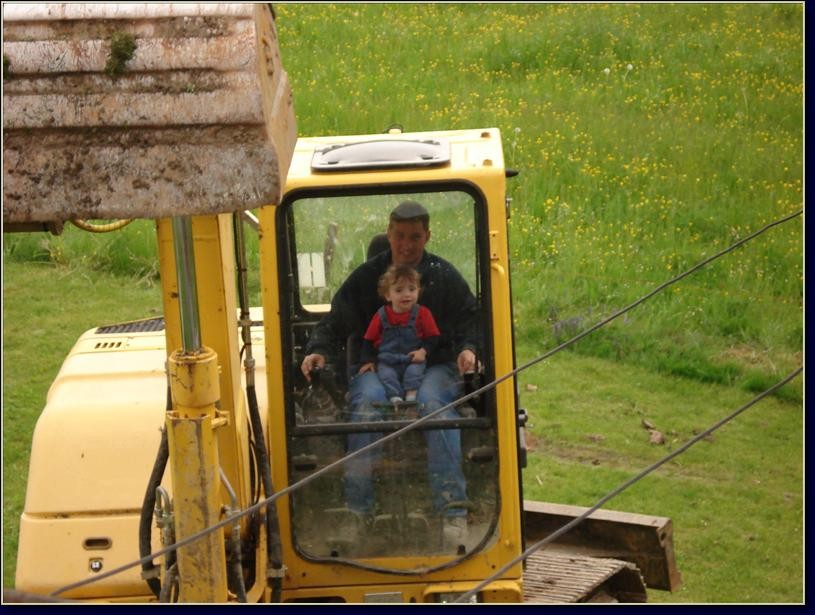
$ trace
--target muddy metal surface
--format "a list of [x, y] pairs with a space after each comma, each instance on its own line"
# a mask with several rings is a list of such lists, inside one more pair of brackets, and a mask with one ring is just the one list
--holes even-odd
[[[267, 5], [156, 5], [62, 5], [5, 5], [3, 18], [4, 90], [3, 224], [62, 221], [73, 218], [102, 219], [208, 214], [253, 208], [278, 201], [297, 135], [288, 77], [281, 66], [273, 19]], [[136, 45], [117, 76], [110, 69], [114, 37], [124, 37]]]

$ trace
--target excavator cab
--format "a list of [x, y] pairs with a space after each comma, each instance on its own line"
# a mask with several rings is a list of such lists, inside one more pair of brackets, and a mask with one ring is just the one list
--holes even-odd
[[[513, 369], [506, 229], [505, 172], [498, 129], [421, 133], [395, 133], [298, 140], [281, 204], [259, 210], [262, 285], [271, 443], [276, 484], [293, 485], [306, 480], [291, 493], [280, 510], [284, 548], [291, 547], [289, 599], [321, 598], [312, 584], [333, 586], [379, 584], [403, 586], [399, 599], [425, 601], [428, 579], [442, 582], [454, 568], [457, 578], [475, 580], [488, 576], [491, 558], [521, 553], [521, 501], [518, 463], [516, 393], [511, 381], [479, 392], [477, 383], [495, 380]], [[421, 203], [429, 213], [431, 238], [425, 249], [445, 259], [459, 271], [476, 300], [478, 324], [478, 372], [461, 377], [462, 390], [470, 393], [448, 413], [407, 430], [424, 412], [419, 404], [382, 404], [375, 421], [354, 421], [347, 389], [359, 366], [359, 339], [367, 322], [335, 350], [322, 370], [307, 380], [300, 369], [316, 325], [329, 312], [333, 296], [353, 270], [389, 246], [385, 238], [390, 212], [405, 199]], [[466, 510], [467, 536], [456, 543], [443, 538], [443, 510], [434, 505], [429, 480], [427, 439], [452, 431], [460, 440], [467, 499], [448, 503]], [[363, 521], [347, 507], [345, 487], [349, 441], [359, 433], [392, 438], [359, 456], [373, 467], [374, 512]], [[519, 564], [511, 594], [520, 601]], [[406, 580], [421, 578], [424, 585], [404, 586]]]

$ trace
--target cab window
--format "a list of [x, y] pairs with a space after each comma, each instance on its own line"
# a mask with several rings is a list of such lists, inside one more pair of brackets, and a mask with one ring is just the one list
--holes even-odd
[[[431, 237], [425, 249], [447, 261], [458, 270], [476, 301], [479, 324], [478, 359], [482, 371], [459, 379], [464, 393], [493, 376], [485, 205], [483, 196], [466, 187], [453, 186], [419, 192], [306, 193], [289, 198], [279, 209], [285, 235], [280, 254], [282, 308], [282, 335], [289, 371], [286, 380], [292, 384], [286, 403], [289, 483], [293, 483], [343, 458], [351, 449], [354, 437], [373, 434], [373, 440], [407, 426], [424, 412], [421, 407], [381, 404], [368, 421], [353, 420], [347, 382], [354, 377], [352, 336], [311, 383], [299, 371], [310, 338], [347, 276], [365, 261], [390, 248], [383, 234], [387, 231], [389, 213], [405, 198], [421, 202], [429, 212]], [[490, 544], [497, 521], [497, 452], [495, 434], [495, 402], [490, 392], [453, 407], [455, 412], [390, 440], [356, 462], [341, 464], [292, 494], [290, 501], [294, 542], [302, 556], [315, 560], [393, 558], [386, 566], [401, 570], [412, 565], [409, 558], [431, 555], [465, 556]], [[428, 442], [442, 433], [454, 435], [453, 441], [461, 447], [461, 466], [466, 484], [466, 499], [455, 504], [466, 512], [468, 531], [463, 543], [456, 545], [444, 540], [444, 517], [434, 500], [433, 471]], [[371, 513], [354, 529], [359, 520], [349, 507], [349, 467], [359, 468], [360, 461], [370, 465], [374, 504]]]

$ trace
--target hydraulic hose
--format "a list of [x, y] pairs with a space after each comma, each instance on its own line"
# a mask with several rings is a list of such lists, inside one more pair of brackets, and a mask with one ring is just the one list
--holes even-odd
[[[156, 490], [160, 485], [169, 456], [169, 449], [166, 429], [162, 429], [160, 444], [146, 490], [140, 515], [139, 530], [139, 552], [141, 558], [148, 556], [152, 552], [151, 541], [151, 529], [156, 496]], [[160, 567], [151, 562], [142, 563], [142, 576], [156, 597], [160, 597], [161, 589], [161, 582], [157, 572]], [[168, 401], [170, 395], [168, 389]]]
[[[243, 603], [247, 603], [247, 597], [243, 574], [240, 533], [241, 529], [240, 524], [240, 517], [236, 516], [235, 521], [231, 529], [228, 545], [228, 579], [235, 592], [238, 602]], [[226, 513], [230, 516], [238, 512], [238, 501], [234, 490], [229, 482], [225, 473], [221, 467], [220, 472], [221, 480], [229, 495], [231, 504], [230, 508], [226, 509]]]
[[[251, 321], [248, 301], [246, 252], [242, 216], [236, 213], [233, 217], [233, 226], [235, 242], [235, 251], [238, 273], [238, 294], [240, 310], [240, 322], [242, 338], [245, 354], [244, 359], [249, 416], [254, 439], [254, 447], [265, 497], [269, 498], [274, 494], [269, 457], [258, 405], [254, 377], [255, 362], [252, 353], [251, 330]], [[282, 580], [283, 568], [279, 521], [275, 503], [266, 507], [265, 516], [267, 539], [267, 581], [272, 591], [271, 598], [272, 602], [280, 602], [282, 595]]]
[[[282, 594], [282, 549], [276, 505], [273, 503], [266, 507], [267, 556], [270, 567], [275, 571], [271, 576], [267, 574], [272, 592], [272, 602], [279, 602]], [[249, 385], [247, 389], [247, 394], [250, 418], [255, 436], [255, 448], [265, 496], [270, 498], [274, 493], [270, 465], [265, 443], [265, 439], [254, 385]]]

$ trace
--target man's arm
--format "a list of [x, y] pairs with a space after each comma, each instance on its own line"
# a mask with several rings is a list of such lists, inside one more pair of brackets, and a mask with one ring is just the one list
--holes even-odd
[[318, 353], [327, 357], [336, 356], [340, 349], [347, 339], [351, 332], [364, 330], [364, 325], [359, 321], [360, 307], [362, 297], [360, 288], [362, 273], [358, 267], [344, 282], [332, 298], [330, 310], [314, 328], [306, 346], [306, 354]]
[[336, 357], [340, 350], [341, 344], [348, 336], [344, 329], [342, 314], [347, 313], [348, 309], [338, 293], [332, 300], [330, 310], [314, 328], [306, 346], [306, 355], [301, 365], [301, 371], [309, 382], [311, 381], [310, 371], [323, 369], [329, 357]]
[[449, 265], [446, 277], [445, 286], [447, 292], [446, 305], [452, 306], [453, 312], [448, 319], [452, 326], [451, 337], [454, 350], [458, 356], [465, 349], [477, 354], [480, 344], [480, 331], [477, 301], [463, 277], [453, 266]]
[[372, 342], [364, 338], [363, 340], [360, 352], [360, 362], [364, 364], [371, 363], [375, 363], [377, 356], [377, 351]]
[[428, 356], [431, 355], [438, 345], [441, 336], [430, 336], [422, 339], [421, 348], [423, 348]]
[[330, 311], [320, 321], [313, 330], [305, 349], [306, 355], [301, 368], [308, 379], [307, 369], [322, 368], [329, 357], [337, 357], [351, 333], [362, 333], [368, 320], [380, 303], [376, 295], [376, 282], [378, 275], [377, 266], [370, 261], [361, 265], [351, 273], [332, 298]]
[[430, 309], [441, 333], [441, 338], [436, 351], [430, 361], [431, 364], [443, 362], [456, 362], [462, 350], [467, 349], [475, 354], [480, 345], [477, 303], [466, 281], [451, 263], [435, 255], [431, 255], [423, 264], [422, 272], [425, 291], [423, 303]]

